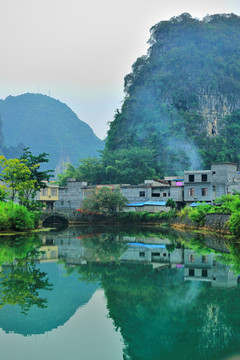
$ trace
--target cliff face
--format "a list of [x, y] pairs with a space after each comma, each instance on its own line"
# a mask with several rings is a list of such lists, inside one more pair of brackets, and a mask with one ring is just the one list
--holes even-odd
[[[200, 166], [208, 167], [211, 162], [220, 161], [239, 162], [240, 142], [237, 138], [237, 133], [240, 129], [240, 73], [239, 59], [240, 51], [240, 17], [233, 14], [228, 14], [208, 16], [201, 21], [193, 18], [188, 13], [157, 24], [151, 28], [148, 54], [137, 59], [132, 68], [132, 73], [125, 76], [125, 90], [126, 96], [121, 110], [116, 111], [115, 120], [111, 123], [106, 146], [109, 151], [134, 146], [143, 146], [154, 149], [157, 154], [156, 158], [163, 174], [170, 171], [177, 173], [188, 167], [194, 168]], [[171, 162], [171, 167], [165, 164]], [[230, 143], [234, 143], [234, 149]]]
[[234, 111], [240, 108], [240, 99], [236, 99], [232, 104], [231, 100], [228, 97], [221, 94], [207, 94], [204, 90], [201, 94], [197, 94], [198, 104], [198, 112], [201, 116], [203, 120], [203, 125], [206, 131], [207, 136], [211, 137], [219, 135], [224, 124], [224, 118], [229, 115]]

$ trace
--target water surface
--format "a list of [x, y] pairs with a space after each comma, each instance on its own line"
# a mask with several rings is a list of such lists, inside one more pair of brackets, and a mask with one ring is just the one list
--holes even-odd
[[1, 291], [0, 296], [0, 341], [2, 358], [9, 360], [48, 359], [64, 359], [69, 358], [111, 360], [126, 359], [135, 360], [160, 359], [201, 360], [225, 359], [231, 355], [240, 352], [240, 289], [238, 285], [238, 275], [240, 267], [239, 250], [237, 246], [226, 244], [222, 239], [191, 234], [145, 229], [127, 229], [100, 227], [78, 227], [67, 229], [61, 232], [54, 232], [37, 237], [0, 238]]

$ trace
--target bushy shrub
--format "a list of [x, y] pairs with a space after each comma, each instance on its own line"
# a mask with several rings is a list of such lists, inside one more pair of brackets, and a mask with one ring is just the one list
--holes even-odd
[[14, 213], [14, 229], [17, 230], [23, 230], [34, 229], [34, 214], [29, 212], [24, 206], [18, 205], [20, 206], [15, 206]]
[[38, 225], [39, 219], [39, 215], [36, 215], [39, 213], [32, 213], [25, 208], [24, 206], [16, 204], [12, 202], [0, 202], [0, 230], [28, 230], [34, 229], [36, 224]]
[[191, 210], [193, 211], [189, 212], [189, 217], [193, 222], [197, 222], [199, 225], [203, 225], [205, 221], [206, 217], [206, 214], [210, 211], [211, 207], [210, 205], [204, 204], [203, 205], [199, 205], [199, 206]]
[[183, 218], [183, 219], [187, 217], [189, 217], [189, 215], [193, 210], [193, 208], [185, 206], [184, 208], [179, 211], [177, 215], [181, 218]]
[[240, 235], [240, 212], [236, 212], [232, 214], [229, 221], [229, 226], [230, 232], [234, 235], [239, 237]]
[[37, 228], [39, 224], [41, 216], [41, 212], [39, 211], [35, 211], [32, 213], [34, 217], [34, 228]]

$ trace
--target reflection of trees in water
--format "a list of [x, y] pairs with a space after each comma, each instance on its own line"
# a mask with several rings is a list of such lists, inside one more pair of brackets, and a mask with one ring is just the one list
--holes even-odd
[[83, 238], [83, 245], [92, 261], [99, 261], [103, 263], [113, 261], [117, 261], [127, 248], [127, 244], [122, 241], [122, 236], [117, 236], [113, 234], [109, 234], [105, 233], [106, 234], [98, 234], [98, 236], [94, 236], [88, 237]]
[[116, 329], [120, 329], [125, 344], [124, 359], [158, 359], [161, 353], [161, 359], [173, 359], [177, 358], [186, 360], [195, 359], [199, 360], [203, 358], [211, 360], [218, 359], [238, 349], [240, 345], [240, 333], [238, 325], [240, 321], [240, 291], [239, 287], [232, 289], [220, 289], [212, 288], [208, 283], [188, 281], [184, 283], [183, 269], [172, 269], [154, 270], [151, 265], [143, 264], [108, 262], [109, 263], [91, 262], [83, 266], [79, 266], [74, 268], [79, 274], [81, 280], [88, 281], [99, 281], [105, 292], [109, 315], [113, 320]]
[[2, 266], [2, 270], [0, 274], [0, 304], [1, 308], [4, 304], [14, 305], [18, 304], [25, 315], [32, 305], [35, 305], [40, 308], [45, 308], [47, 305], [47, 300], [39, 296], [39, 290], [43, 289], [50, 290], [53, 288], [46, 277], [46, 273], [37, 268], [35, 261], [39, 256], [40, 253], [37, 247], [40, 245], [39, 238], [32, 236], [28, 237], [22, 237], [12, 238], [2, 241], [0, 245], [0, 259]]
[[[124, 359], [164, 359], [199, 360], [203, 358], [207, 360], [214, 360], [222, 358], [238, 350], [240, 346], [240, 332], [239, 328], [240, 318], [240, 288], [226, 289], [212, 288], [209, 283], [189, 281], [184, 282], [184, 276], [183, 269], [172, 269], [154, 270], [150, 264], [118, 263], [117, 257], [124, 250], [124, 242], [118, 241], [117, 234], [102, 234], [95, 237], [81, 237], [85, 248], [92, 254], [91, 261], [87, 264], [70, 269], [73, 271], [77, 271], [81, 280], [99, 282], [105, 291], [109, 315], [113, 320], [116, 329], [120, 329], [125, 344]], [[170, 237], [172, 245], [169, 245], [169, 250], [173, 250], [180, 243], [184, 246], [193, 249], [198, 254], [206, 254], [212, 251], [219, 257], [217, 261], [233, 263], [236, 270], [240, 260], [238, 245], [233, 243], [230, 247], [231, 253], [226, 254], [220, 253], [225, 246], [224, 240], [210, 235], [188, 234], [173, 232]], [[209, 248], [213, 244], [214, 250]], [[165, 231], [164, 237], [168, 238]]]

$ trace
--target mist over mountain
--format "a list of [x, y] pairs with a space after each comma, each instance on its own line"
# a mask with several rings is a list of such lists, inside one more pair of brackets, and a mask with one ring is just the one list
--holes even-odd
[[[79, 159], [99, 155], [97, 151], [102, 150], [104, 146], [104, 142], [95, 135], [89, 125], [80, 120], [77, 116], [66, 104], [45, 95], [28, 93], [17, 96], [10, 96], [5, 99], [0, 101], [0, 113], [2, 124], [2, 133], [6, 149], [1, 152], [8, 157], [16, 157], [18, 154], [14, 156], [13, 148], [11, 152], [11, 147], [15, 147], [22, 143], [31, 150], [34, 155], [44, 152], [49, 153], [49, 162], [46, 167], [60, 171], [65, 162], [69, 162], [73, 164], [77, 164]], [[22, 144], [19, 148], [23, 148]]]
[[148, 53], [136, 60], [132, 67], [132, 72], [125, 77], [124, 82], [126, 95], [121, 109], [117, 110], [113, 121], [108, 132], [105, 151], [113, 154], [121, 149], [144, 148], [153, 150], [153, 161], [156, 173], [161, 175], [182, 173], [183, 169], [191, 168], [195, 169], [201, 167], [208, 168], [212, 162], [221, 161], [235, 162], [239, 164], [240, 156], [240, 17], [233, 14], [227, 14], [207, 16], [201, 21], [193, 18], [189, 14], [185, 13], [168, 21], [162, 21], [151, 28]]

